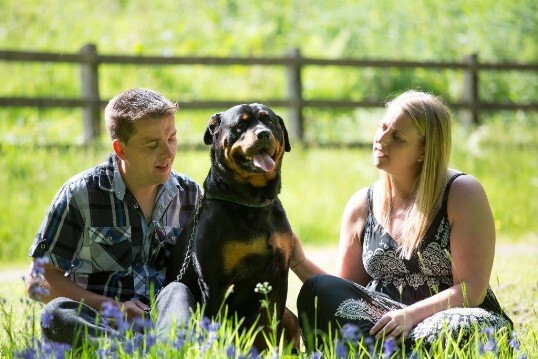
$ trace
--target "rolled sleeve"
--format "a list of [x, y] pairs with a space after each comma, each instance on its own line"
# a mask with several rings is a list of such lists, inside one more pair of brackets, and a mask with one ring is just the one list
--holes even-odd
[[83, 233], [83, 228], [82, 217], [75, 198], [70, 190], [68, 185], [64, 185], [57, 193], [45, 217], [30, 249], [29, 256], [34, 257], [47, 257], [52, 264], [66, 271], [71, 267], [71, 263], [79, 247], [79, 243]]

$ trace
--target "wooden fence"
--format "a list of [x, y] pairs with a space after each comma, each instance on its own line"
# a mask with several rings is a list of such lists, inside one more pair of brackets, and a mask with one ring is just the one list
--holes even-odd
[[[104, 55], [98, 54], [95, 44], [84, 45], [77, 54], [64, 54], [44, 52], [12, 51], [0, 51], [0, 61], [74, 63], [81, 64], [81, 98], [26, 97], [0, 97], [0, 107], [50, 107], [83, 108], [84, 142], [90, 142], [101, 133], [101, 110], [107, 101], [100, 98], [99, 91], [99, 64], [177, 65], [227, 66], [232, 65], [251, 66], [255, 65], [268, 66], [281, 66], [287, 68], [288, 82], [288, 99], [267, 99], [262, 102], [272, 106], [287, 107], [289, 111], [289, 131], [294, 140], [303, 141], [304, 126], [303, 109], [307, 107], [346, 108], [373, 108], [383, 106], [382, 100], [354, 101], [348, 100], [307, 100], [303, 98], [301, 71], [305, 66], [322, 66], [392, 68], [458, 69], [464, 72], [462, 97], [459, 102], [448, 104], [453, 108], [461, 110], [460, 119], [465, 122], [479, 124], [480, 112], [495, 110], [511, 110], [538, 111], [538, 103], [506, 103], [484, 102], [479, 99], [479, 73], [484, 70], [503, 71], [529, 71], [538, 72], [538, 63], [527, 64], [507, 63], [480, 63], [476, 54], [465, 57], [462, 62], [389, 61], [350, 59], [320, 59], [303, 57], [298, 50], [292, 50], [285, 56], [278, 58], [216, 57], [171, 57]], [[238, 103], [238, 100], [220, 101], [207, 100], [203, 101], [182, 102], [181, 107], [185, 109], [203, 109], [228, 107]], [[255, 102], [245, 98], [242, 102]]]

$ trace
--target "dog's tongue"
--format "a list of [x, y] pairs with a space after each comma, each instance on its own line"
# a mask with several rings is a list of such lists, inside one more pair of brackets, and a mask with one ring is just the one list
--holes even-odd
[[273, 159], [264, 151], [262, 151], [262, 152], [253, 156], [253, 163], [256, 167], [260, 168], [266, 172], [269, 172], [273, 170], [275, 166], [275, 163]]

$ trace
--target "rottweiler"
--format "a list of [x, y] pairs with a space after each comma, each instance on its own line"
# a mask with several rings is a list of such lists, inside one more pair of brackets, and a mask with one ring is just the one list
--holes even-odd
[[[205, 305], [204, 315], [214, 318], [224, 306], [228, 305], [228, 314], [243, 318], [245, 327], [249, 328], [257, 321], [268, 333], [269, 322], [274, 315], [279, 322], [278, 333], [284, 332], [285, 339], [298, 345], [299, 333], [296, 317], [285, 307], [288, 287], [288, 274], [293, 242], [291, 228], [284, 209], [278, 197], [281, 189], [281, 167], [284, 153], [291, 150], [288, 134], [283, 119], [265, 105], [256, 103], [238, 105], [212, 116], [209, 121], [204, 136], [204, 143], [211, 146], [210, 152], [211, 166], [203, 185], [204, 193], [190, 227], [185, 229], [179, 242], [184, 245], [176, 245], [167, 269], [167, 282], [178, 279], [187, 285], [197, 301]], [[265, 309], [260, 303], [266, 297], [255, 292], [256, 286], [266, 282], [272, 287], [266, 295], [270, 305]], [[258, 348], [265, 347], [263, 338], [260, 334], [254, 343]], [[184, 259], [189, 264], [181, 270]]]

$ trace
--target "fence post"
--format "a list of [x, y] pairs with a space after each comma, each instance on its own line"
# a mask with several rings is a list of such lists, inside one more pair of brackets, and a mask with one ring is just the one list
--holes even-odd
[[289, 59], [288, 70], [288, 93], [290, 102], [289, 115], [290, 124], [289, 129], [289, 134], [292, 140], [295, 140], [302, 143], [304, 139], [303, 132], [303, 116], [302, 112], [303, 106], [301, 72], [301, 55], [299, 49], [291, 49], [288, 54]]
[[477, 125], [480, 123], [479, 118], [479, 109], [480, 103], [478, 85], [479, 78], [478, 73], [478, 57], [476, 53], [463, 58], [463, 62], [468, 65], [464, 72], [462, 97], [462, 102], [468, 104], [470, 107], [463, 108], [460, 112], [460, 118], [462, 123], [466, 125]]
[[84, 133], [83, 144], [89, 144], [95, 141], [99, 136], [101, 132], [101, 128], [100, 113], [101, 113], [99, 92], [98, 69], [97, 50], [95, 44], [87, 44], [80, 49], [79, 54], [83, 56], [83, 60], [81, 63], [81, 92], [82, 98], [85, 102], [83, 109], [83, 121]]

